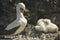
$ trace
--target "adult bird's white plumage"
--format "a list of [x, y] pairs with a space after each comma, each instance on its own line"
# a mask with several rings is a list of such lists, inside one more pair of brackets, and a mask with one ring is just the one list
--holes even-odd
[[9, 24], [5, 29], [5, 30], [9, 30], [15, 28], [15, 27], [20, 26], [16, 31], [14, 34], [21, 33], [19, 32], [23, 31], [27, 24], [27, 21], [23, 14], [24, 12], [25, 10], [26, 12], [25, 4], [23, 3], [18, 3], [16, 7], [17, 16], [16, 20]]

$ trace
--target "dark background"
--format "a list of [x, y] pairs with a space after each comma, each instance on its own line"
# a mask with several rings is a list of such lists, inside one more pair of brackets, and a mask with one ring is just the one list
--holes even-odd
[[14, 20], [16, 19], [16, 11], [15, 7], [16, 9], [16, 4], [20, 2], [26, 3], [25, 4], [27, 8], [28, 10], [29, 8], [29, 12], [25, 13], [27, 14], [24, 14], [27, 19], [29, 24], [36, 25], [37, 20], [42, 18], [46, 18], [51, 19], [53, 23], [57, 24], [57, 25], [60, 29], [60, 0], [0, 0], [0, 32], [2, 30], [10, 23]]

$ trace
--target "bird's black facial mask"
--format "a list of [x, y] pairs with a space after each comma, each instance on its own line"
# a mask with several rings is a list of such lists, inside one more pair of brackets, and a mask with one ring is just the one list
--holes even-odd
[[20, 11], [23, 13], [29, 12], [29, 10], [25, 8], [20, 8]]
[[23, 8], [20, 8], [20, 10], [23, 14], [25, 12]]

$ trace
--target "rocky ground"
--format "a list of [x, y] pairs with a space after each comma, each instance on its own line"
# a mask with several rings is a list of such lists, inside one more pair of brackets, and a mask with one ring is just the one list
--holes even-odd
[[59, 35], [60, 34], [50, 34], [52, 33], [47, 34], [41, 33], [43, 34], [39, 36], [41, 37], [31, 37], [27, 36], [26, 38], [23, 37], [19, 39], [26, 40], [60, 40]]
[[[0, 38], [0, 40], [60, 40], [60, 34], [59, 33], [47, 33], [47, 34], [42, 33], [41, 35], [39, 35], [39, 37], [34, 35], [34, 36], [29, 36], [29, 35], [26, 35], [26, 36], [25, 35], [20, 35], [17, 37], [16, 38], [12, 38], [10, 39], [10, 38]], [[35, 37], [34, 36], [35, 36]]]

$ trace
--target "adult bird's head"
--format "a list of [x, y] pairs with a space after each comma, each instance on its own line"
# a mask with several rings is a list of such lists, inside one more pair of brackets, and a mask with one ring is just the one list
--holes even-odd
[[17, 7], [20, 11], [20, 12], [25, 13], [23, 12], [28, 12], [28, 10], [26, 8], [24, 3], [19, 3], [18, 2]]

